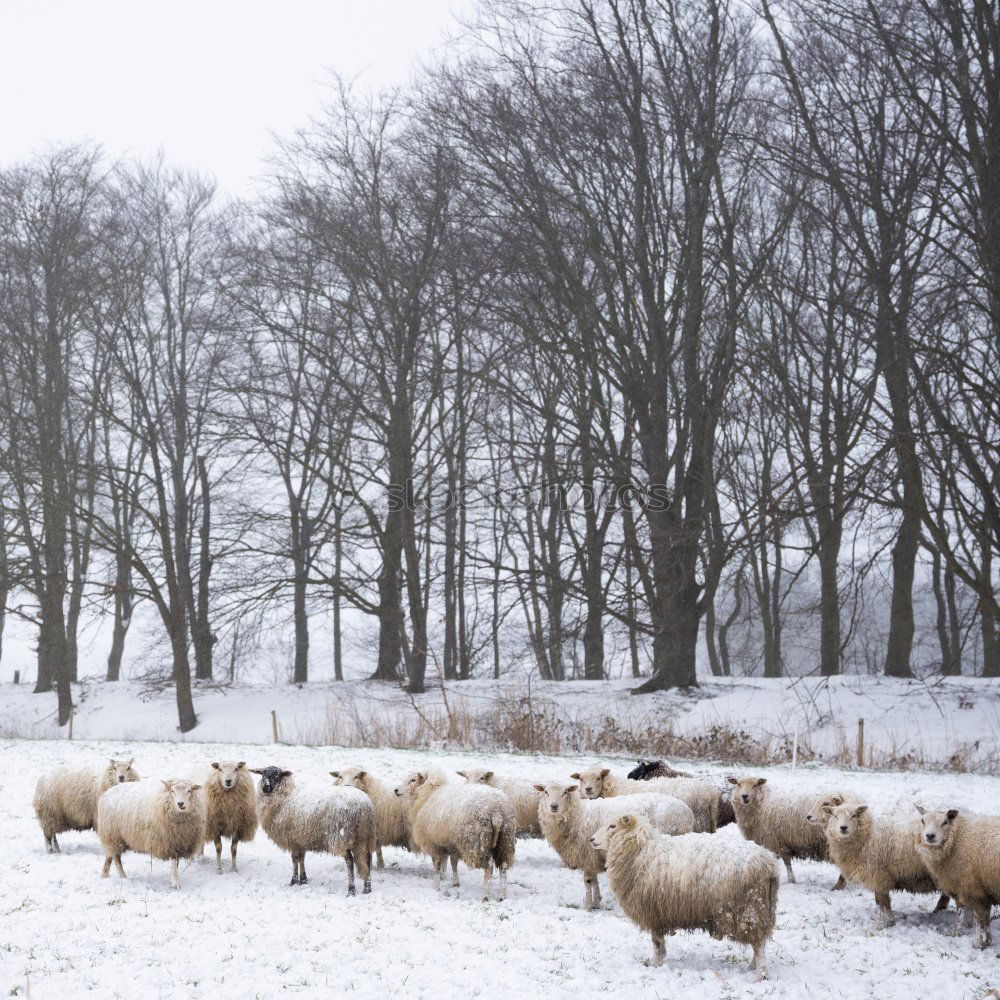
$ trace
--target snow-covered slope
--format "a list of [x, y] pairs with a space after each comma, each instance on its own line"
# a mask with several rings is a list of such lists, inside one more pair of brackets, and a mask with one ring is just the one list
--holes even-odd
[[[284, 995], [307, 997], [518, 998], [651, 997], [714, 1000], [721, 997], [980, 998], [1000, 983], [996, 946], [984, 953], [972, 950], [973, 934], [945, 937], [954, 915], [931, 915], [934, 898], [899, 894], [892, 903], [902, 919], [890, 931], [874, 932], [874, 901], [857, 887], [833, 894], [834, 869], [827, 863], [796, 863], [798, 885], [782, 885], [768, 983], [753, 983], [745, 948], [698, 933], [669, 937], [665, 966], [649, 968], [650, 941], [622, 916], [609, 893], [602, 912], [583, 912], [580, 874], [563, 869], [545, 842], [520, 840], [507, 903], [480, 903], [478, 874], [461, 869], [462, 887], [436, 896], [429, 862], [397, 849], [386, 849], [387, 871], [375, 874], [373, 895], [345, 898], [343, 862], [310, 855], [309, 886], [289, 888], [290, 862], [262, 836], [240, 850], [240, 874], [216, 875], [213, 860], [196, 861], [181, 871], [182, 890], [170, 892], [168, 864], [126, 854], [127, 881], [101, 879], [99, 844], [92, 833], [62, 835], [63, 855], [47, 856], [30, 804], [36, 776], [59, 763], [97, 760], [128, 751], [143, 776], [155, 778], [184, 774], [220, 755], [247, 759], [252, 767], [274, 763], [317, 777], [338, 766], [359, 763], [391, 778], [430, 762], [447, 769], [482, 763], [525, 777], [565, 776], [580, 761], [543, 757], [249, 746], [6, 741], [0, 747], [4, 809], [0, 810], [0, 995], [40, 998], [91, 996], [236, 1000]], [[801, 767], [768, 770], [774, 784], [804, 789], [820, 783], [846, 784], [865, 793], [876, 807], [916, 794], [924, 800], [993, 808], [1000, 799], [1000, 778], [969, 775], [839, 774], [826, 768]], [[716, 836], [740, 837], [733, 826]]]

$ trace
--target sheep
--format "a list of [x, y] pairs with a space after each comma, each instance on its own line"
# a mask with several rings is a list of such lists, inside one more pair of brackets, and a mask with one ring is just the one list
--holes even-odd
[[498, 776], [491, 770], [475, 769], [456, 772], [470, 784], [481, 784], [500, 789], [509, 797], [514, 807], [517, 824], [517, 833], [531, 837], [541, 837], [541, 830], [538, 817], [538, 794], [533, 783], [525, 780]]
[[[664, 760], [647, 761], [639, 759], [637, 763], [637, 767], [628, 773], [628, 779], [639, 781], [662, 777], [670, 778], [685, 777], [694, 777], [690, 773], [676, 770]], [[718, 798], [717, 829], [735, 823], [735, 814], [731, 801], [731, 788], [727, 781], [712, 781], [718, 787]]]
[[363, 894], [371, 893], [371, 858], [377, 842], [375, 812], [371, 800], [361, 791], [352, 787], [301, 788], [297, 786], [290, 771], [273, 766], [250, 770], [261, 777], [257, 803], [260, 825], [277, 848], [291, 852], [293, 867], [291, 887], [308, 884], [304, 861], [307, 851], [330, 853], [344, 858], [348, 877], [347, 896], [356, 896], [354, 869], [356, 863], [363, 882]]
[[211, 764], [212, 770], [204, 783], [207, 814], [206, 841], [213, 841], [216, 851], [216, 868], [218, 873], [222, 874], [222, 837], [230, 838], [231, 858], [231, 872], [237, 872], [237, 847], [240, 842], [253, 841], [258, 826], [256, 810], [256, 793], [253, 780], [246, 769], [244, 761], [216, 761]]
[[728, 782], [735, 786], [732, 800], [737, 824], [744, 837], [777, 854], [785, 864], [788, 883], [796, 883], [791, 862], [795, 858], [828, 860], [826, 837], [823, 827], [807, 822], [806, 816], [813, 801], [809, 796], [781, 794], [770, 791], [766, 778], [748, 777], [739, 778], [729, 777]]
[[983, 949], [993, 941], [990, 928], [991, 906], [1000, 905], [1000, 817], [976, 815], [953, 808], [945, 810], [927, 810], [917, 805], [920, 814], [917, 847], [920, 858], [940, 891], [955, 898], [959, 909], [954, 930], [958, 933], [962, 907], [970, 907], [979, 924], [979, 936], [974, 948]]
[[750, 945], [754, 951], [751, 966], [761, 980], [765, 977], [764, 952], [775, 926], [780, 875], [774, 854], [763, 848], [699, 834], [660, 838], [645, 820], [629, 812], [605, 824], [591, 839], [592, 849], [605, 852], [609, 883], [625, 914], [642, 929], [650, 932], [654, 947], [652, 965], [661, 966], [665, 954], [664, 935], [680, 929], [708, 931], [713, 937]]
[[588, 799], [608, 798], [626, 795], [655, 792], [672, 796], [687, 804], [694, 815], [694, 832], [715, 832], [718, 825], [719, 794], [716, 788], [708, 782], [692, 778], [660, 778], [641, 781], [634, 781], [611, 774], [610, 769], [596, 767], [574, 773], [569, 776], [580, 784], [581, 796]]
[[394, 793], [407, 802], [413, 849], [430, 856], [435, 869], [437, 887], [440, 891], [446, 858], [451, 860], [453, 886], [458, 887], [457, 863], [459, 858], [470, 868], [481, 868], [484, 872], [482, 899], [489, 900], [494, 864], [500, 870], [499, 900], [505, 899], [507, 872], [514, 862], [517, 824], [513, 805], [505, 794], [489, 786], [448, 783], [440, 771], [410, 773]]
[[77, 768], [61, 767], [38, 780], [33, 802], [34, 810], [42, 829], [47, 853], [62, 853], [56, 835], [67, 830], [86, 830], [94, 828], [98, 801], [103, 792], [114, 785], [139, 781], [139, 776], [132, 766], [134, 759], [122, 760], [111, 758], [104, 768], [89, 767]]
[[[860, 803], [861, 799], [854, 793], [841, 791], [831, 792], [827, 791], [821, 794], [811, 803], [806, 812], [805, 817], [808, 823], [817, 824], [825, 828], [828, 818], [828, 814], [824, 812], [824, 807], [834, 807], [846, 803]], [[838, 891], [846, 888], [847, 881], [842, 871], [840, 872], [837, 881], [832, 887], [832, 891]]]
[[378, 869], [382, 871], [385, 867], [382, 850], [383, 846], [396, 846], [410, 850], [409, 824], [406, 803], [395, 796], [394, 790], [377, 779], [367, 770], [356, 768], [348, 768], [341, 771], [328, 772], [335, 779], [333, 784], [358, 788], [371, 799], [375, 811], [376, 823], [376, 856]]
[[200, 785], [183, 779], [118, 784], [105, 791], [98, 800], [96, 829], [105, 853], [102, 876], [107, 879], [113, 860], [120, 878], [127, 877], [122, 864], [122, 853], [130, 850], [172, 862], [171, 889], [179, 889], [178, 869], [180, 858], [192, 858], [199, 853], [205, 842], [206, 808]]
[[542, 833], [567, 867], [582, 872], [584, 883], [584, 911], [599, 908], [601, 901], [599, 873], [604, 870], [605, 860], [602, 852], [594, 851], [589, 839], [599, 827], [628, 809], [650, 821], [659, 832], [671, 835], [690, 833], [694, 825], [694, 814], [686, 804], [670, 796], [651, 794], [622, 796], [609, 800], [600, 799], [596, 801], [580, 798], [578, 784], [552, 783], [534, 786], [540, 794], [538, 810]]
[[[884, 929], [896, 923], [891, 909], [890, 892], [898, 890], [916, 893], [937, 893], [937, 886], [918, 852], [916, 820], [885, 816], [874, 817], [865, 803], [850, 802], [822, 808], [827, 820], [825, 831], [830, 858], [849, 881], [860, 884], [874, 893], [878, 913], [877, 928]], [[938, 901], [934, 912], [947, 908], [950, 899], [944, 894]]]

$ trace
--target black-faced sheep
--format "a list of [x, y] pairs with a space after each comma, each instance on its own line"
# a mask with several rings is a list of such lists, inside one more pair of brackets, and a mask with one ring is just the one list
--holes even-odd
[[139, 781], [139, 776], [132, 766], [133, 760], [112, 759], [104, 766], [75, 768], [61, 767], [39, 779], [32, 804], [45, 838], [46, 850], [50, 853], [61, 853], [56, 834], [69, 830], [80, 831], [95, 828], [98, 801], [103, 792], [114, 785]]
[[200, 785], [181, 779], [120, 784], [103, 792], [98, 802], [96, 828], [105, 853], [102, 877], [107, 878], [113, 860], [121, 879], [126, 877], [122, 862], [123, 852], [132, 851], [172, 862], [171, 888], [179, 889], [178, 867], [180, 858], [192, 858], [200, 852], [205, 842], [206, 808]]
[[[640, 759], [634, 769], [628, 773], [628, 778], [637, 781], [650, 780], [656, 778], [689, 778], [694, 776], [687, 772], [679, 771], [673, 768], [668, 762], [661, 760], [648, 761]], [[718, 791], [717, 829], [735, 823], [735, 814], [731, 801], [732, 788], [727, 781], [712, 779]]]
[[484, 870], [482, 899], [489, 900], [494, 865], [500, 872], [499, 900], [505, 899], [507, 872], [514, 862], [517, 826], [513, 805], [505, 794], [488, 786], [450, 783], [437, 771], [411, 773], [395, 790], [395, 794], [408, 803], [411, 842], [414, 850], [428, 855], [433, 861], [439, 890], [446, 861], [450, 858], [454, 885], [458, 887], [457, 864], [459, 858], [470, 868]]
[[568, 868], [581, 871], [584, 881], [584, 910], [599, 908], [601, 900], [599, 874], [604, 868], [604, 854], [593, 847], [590, 839], [597, 830], [626, 809], [645, 818], [661, 833], [671, 835], [690, 833], [694, 824], [693, 814], [686, 804], [670, 796], [654, 794], [629, 795], [607, 799], [588, 800], [580, 798], [578, 784], [553, 782], [535, 787], [540, 794], [538, 810], [542, 834]]
[[351, 767], [338, 771], [329, 772], [334, 779], [335, 785], [354, 787], [366, 794], [371, 800], [375, 811], [377, 844], [376, 849], [377, 866], [381, 871], [385, 866], [382, 850], [383, 846], [397, 846], [410, 850], [409, 822], [407, 804], [395, 795], [393, 788], [386, 785], [365, 769]]
[[239, 843], [253, 841], [258, 825], [254, 782], [242, 761], [217, 761], [212, 763], [212, 769], [204, 785], [207, 811], [206, 840], [214, 843], [217, 859], [217, 872], [222, 873], [222, 837], [229, 838], [231, 851], [231, 872], [237, 872], [237, 848]]
[[354, 873], [355, 863], [363, 880], [363, 894], [371, 892], [371, 858], [376, 846], [376, 825], [374, 809], [370, 798], [358, 789], [346, 787], [306, 788], [297, 786], [290, 771], [273, 766], [250, 770], [261, 776], [258, 798], [258, 814], [261, 827], [279, 849], [291, 852], [293, 867], [291, 886], [308, 884], [304, 862], [305, 854], [310, 851], [328, 853], [344, 857], [348, 878], [348, 897], [356, 894]]
[[979, 925], [979, 935], [975, 948], [984, 948], [992, 942], [990, 926], [991, 908], [1000, 904], [1000, 817], [979, 815], [955, 809], [929, 811], [918, 806], [920, 821], [917, 843], [919, 855], [939, 890], [955, 899], [960, 911], [956, 921], [956, 932], [960, 923], [962, 907], [970, 907]]
[[664, 935], [683, 929], [708, 931], [714, 938], [727, 938], [753, 947], [752, 967], [761, 979], [765, 976], [764, 951], [775, 927], [780, 876], [775, 857], [764, 848], [700, 834], [660, 838], [644, 819], [627, 813], [602, 826], [592, 840], [593, 849], [605, 852], [609, 884], [626, 915], [643, 930], [650, 932], [654, 946], [653, 965], [660, 965], [665, 954]]

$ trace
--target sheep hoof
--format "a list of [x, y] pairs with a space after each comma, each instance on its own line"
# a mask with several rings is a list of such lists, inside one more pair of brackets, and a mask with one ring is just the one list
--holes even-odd
[[370, 894], [372, 890], [372, 889], [370, 884], [366, 884], [363, 889], [363, 893], [361, 894]]
[[352, 897], [356, 896], [356, 888], [353, 886], [349, 886], [347, 892], [347, 896]]
[[296, 877], [293, 877], [288, 885], [292, 886], [296, 886], [300, 884], [300, 880]]
[[300, 885], [304, 885], [308, 884], [308, 877], [304, 874], [300, 877], [299, 881]]

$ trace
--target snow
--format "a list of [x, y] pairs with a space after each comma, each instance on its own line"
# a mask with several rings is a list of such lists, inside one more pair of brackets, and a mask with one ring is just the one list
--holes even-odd
[[[697, 933], [668, 937], [665, 966], [650, 968], [651, 942], [623, 917], [608, 892], [601, 912], [583, 913], [581, 876], [563, 868], [544, 841], [520, 841], [506, 902], [481, 903], [479, 875], [461, 868], [462, 887], [437, 896], [430, 862], [394, 848], [385, 849], [388, 870], [374, 873], [373, 894], [346, 899], [342, 860], [309, 855], [309, 886], [289, 888], [291, 862], [262, 835], [240, 850], [240, 873], [216, 875], [211, 856], [182, 868], [180, 892], [169, 889], [169, 864], [127, 855], [128, 881], [100, 879], [100, 848], [93, 832], [61, 835], [62, 855], [47, 855], [30, 803], [38, 775], [62, 763], [77, 766], [134, 753], [136, 769], [150, 780], [185, 775], [219, 757], [246, 759], [250, 766], [278, 765], [320, 780], [330, 769], [360, 764], [390, 782], [416, 768], [483, 766], [533, 780], [563, 779], [587, 760], [539, 756], [268, 746], [0, 740], [3, 808], [0, 812], [0, 995], [212, 998], [295, 996], [579, 998], [601, 995], [672, 998], [767, 997], [982, 997], [1000, 982], [996, 946], [977, 953], [971, 931], [956, 939], [944, 934], [954, 915], [930, 915], [934, 897], [896, 894], [893, 903], [901, 919], [893, 929], [876, 933], [873, 900], [858, 888], [831, 893], [836, 871], [827, 863], [796, 862], [797, 885], [782, 884], [767, 983], [753, 982], [747, 949]], [[846, 773], [812, 765], [762, 769], [774, 786], [804, 793], [819, 785], [856, 787], [876, 809], [915, 795], [924, 801], [993, 808], [1000, 797], [1000, 778], [974, 774]], [[730, 773], [726, 768], [684, 764], [705, 774]], [[735, 826], [714, 836], [740, 843]]]

